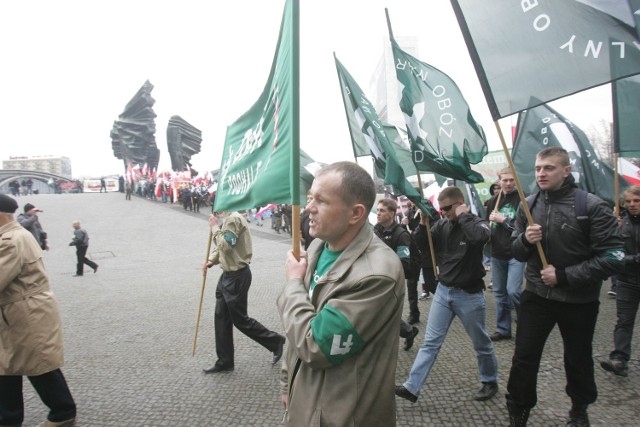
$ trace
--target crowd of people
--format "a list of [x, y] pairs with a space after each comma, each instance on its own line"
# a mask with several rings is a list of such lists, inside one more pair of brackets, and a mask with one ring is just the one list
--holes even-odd
[[[634, 324], [640, 302], [640, 186], [631, 186], [623, 192], [624, 214], [616, 218], [611, 207], [596, 196], [576, 188], [567, 151], [556, 147], [541, 150], [534, 159], [538, 191], [526, 198], [530, 221], [515, 185], [514, 172], [507, 167], [499, 171], [494, 195], [488, 200], [484, 217], [473, 214], [458, 186], [447, 187], [436, 196], [441, 215], [429, 218], [406, 198], [377, 200], [371, 176], [354, 162], [339, 162], [324, 167], [315, 176], [300, 223], [303, 250], [298, 258], [291, 250], [285, 261], [286, 280], [276, 303], [284, 333], [270, 330], [248, 314], [253, 250], [250, 221], [262, 226], [270, 217], [273, 231], [292, 233], [292, 205], [271, 205], [246, 212], [216, 212], [209, 217], [213, 248], [202, 268], [203, 275], [216, 264], [223, 270], [216, 289], [215, 326], [216, 360], [204, 373], [216, 374], [235, 370], [233, 326], [260, 344], [272, 355], [271, 364], [281, 363], [281, 400], [285, 410], [284, 425], [396, 425], [396, 396], [414, 403], [419, 399], [454, 318], [459, 318], [472, 344], [477, 365], [479, 387], [468, 396], [480, 403], [494, 398], [499, 393], [499, 375], [507, 376], [505, 418], [512, 427], [526, 426], [537, 401], [538, 372], [547, 339], [556, 325], [563, 340], [567, 395], [571, 401], [566, 426], [590, 426], [588, 408], [597, 398], [592, 346], [603, 280], [617, 275], [617, 322], [612, 332], [613, 350], [599, 365], [607, 372], [623, 377], [628, 375]], [[38, 222], [36, 207], [28, 203], [16, 222], [12, 219], [18, 203], [1, 199], [5, 222], [0, 225], [3, 246], [19, 225], [30, 232], [29, 245], [47, 250], [46, 236]], [[411, 350], [423, 324], [423, 337], [406, 380], [396, 384], [396, 366], [400, 338], [404, 338], [404, 351]], [[85, 264], [97, 271], [98, 265], [85, 258], [88, 235], [76, 220], [72, 244], [77, 246], [77, 275], [82, 275]], [[3, 375], [38, 375], [42, 374], [0, 364], [0, 391], [19, 397]], [[500, 371], [494, 346], [514, 344], [510, 371]], [[496, 309], [495, 326], [486, 324], [487, 293], [485, 275], [490, 274]], [[52, 407], [49, 423], [76, 417], [72, 398], [68, 395], [59, 414]], [[19, 281], [20, 269], [3, 277], [0, 289], [0, 306]], [[0, 394], [0, 426], [21, 419]], [[191, 186], [184, 186], [179, 193], [185, 210], [196, 210]], [[57, 389], [64, 391], [64, 378], [56, 365], [52, 364]], [[425, 317], [421, 311], [420, 300], [432, 299]], [[368, 221], [375, 204], [376, 225]], [[403, 320], [405, 297], [408, 304], [408, 317]]]

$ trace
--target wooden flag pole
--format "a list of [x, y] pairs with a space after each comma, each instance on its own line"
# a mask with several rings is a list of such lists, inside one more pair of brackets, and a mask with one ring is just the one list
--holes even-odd
[[[499, 191], [498, 197], [497, 197], [495, 205], [492, 212], [498, 212], [500, 200], [501, 200], [502, 192], [501, 188]], [[490, 221], [490, 224], [494, 222], [492, 221]]]
[[619, 202], [620, 198], [619, 195], [620, 187], [618, 171], [619, 155], [618, 153], [613, 153], [614, 159], [614, 195], [615, 199], [614, 206], [614, 213], [616, 217], [620, 217], [620, 209]]
[[[196, 346], [198, 334], [199, 324], [201, 315], [207, 274], [207, 270], [203, 270], [203, 275], [200, 298], [196, 321], [195, 328], [194, 338], [192, 348], [192, 357], [195, 356]], [[208, 240], [207, 249], [205, 257], [205, 263], [207, 262], [210, 253], [212, 242], [213, 233], [210, 229]]]
[[292, 206], [292, 222], [291, 226], [292, 236], [292, 250], [294, 257], [298, 260], [300, 260], [301, 233], [300, 228], [300, 204], [296, 204]]
[[[438, 267], [436, 261], [434, 249], [433, 239], [430, 227], [430, 221], [428, 215], [425, 214], [423, 217], [425, 220], [424, 224], [426, 228], [428, 240], [430, 251], [432, 265], [434, 274], [437, 276], [439, 274]], [[424, 195], [423, 186], [421, 178], [420, 171], [416, 170], [419, 188], [420, 195], [424, 200]]]
[[[493, 120], [502, 145], [505, 156], [508, 162], [509, 167], [513, 173], [513, 175], [518, 193], [521, 200], [523, 209], [529, 225], [535, 225], [530, 211], [518, 176], [510, 154], [505, 141], [504, 136], [497, 120]], [[549, 265], [540, 242], [536, 242], [536, 246], [544, 269]]]

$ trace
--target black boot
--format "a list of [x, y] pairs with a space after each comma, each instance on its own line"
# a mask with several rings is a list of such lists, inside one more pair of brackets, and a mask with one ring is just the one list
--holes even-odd
[[519, 405], [507, 397], [507, 406], [509, 414], [510, 422], [509, 427], [526, 427], [528, 418], [529, 417], [530, 409]]
[[566, 425], [568, 427], [589, 427], [590, 423], [588, 418], [587, 409], [588, 405], [574, 403], [569, 413], [569, 419]]

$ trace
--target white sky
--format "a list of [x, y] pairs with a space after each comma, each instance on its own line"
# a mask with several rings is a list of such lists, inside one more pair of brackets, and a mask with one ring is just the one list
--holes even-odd
[[[219, 168], [226, 127], [251, 107], [263, 90], [271, 66], [285, 0], [238, 0], [219, 2], [200, 0], [167, 1], [163, 0], [25, 0], [0, 2], [0, 56], [3, 65], [0, 74], [0, 161], [12, 156], [59, 155], [71, 158], [74, 177], [123, 173], [123, 162], [113, 156], [110, 134], [114, 121], [147, 79], [155, 86], [156, 143], [160, 151], [160, 170], [171, 169], [166, 140], [168, 119], [177, 114], [203, 132], [202, 151], [191, 159], [194, 169], [202, 171]], [[387, 31], [384, 7], [388, 7], [395, 37], [410, 36], [419, 37], [419, 59], [442, 70], [455, 80], [488, 137], [490, 151], [501, 146], [449, 0], [301, 0], [301, 148], [316, 160], [328, 163], [340, 160], [352, 160], [352, 150], [333, 57], [333, 51], [371, 98], [369, 83], [382, 54]], [[610, 89], [600, 88], [551, 105], [579, 125], [610, 115]], [[500, 122], [509, 126], [510, 117]]]

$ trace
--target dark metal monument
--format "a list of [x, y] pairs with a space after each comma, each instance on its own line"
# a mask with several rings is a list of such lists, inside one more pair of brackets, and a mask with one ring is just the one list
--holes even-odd
[[187, 122], [179, 116], [175, 115], [169, 119], [167, 130], [167, 141], [168, 149], [171, 160], [171, 168], [175, 171], [183, 171], [188, 168], [192, 171], [190, 176], [197, 176], [197, 171], [192, 170], [190, 161], [192, 156], [200, 152], [202, 139], [201, 131]]
[[114, 124], [111, 132], [112, 146], [115, 157], [124, 161], [125, 169], [131, 164], [147, 164], [150, 170], [157, 169], [160, 153], [155, 140], [155, 120], [156, 115], [152, 108], [156, 100], [150, 95], [154, 86], [147, 80], [137, 93], [129, 102]]

